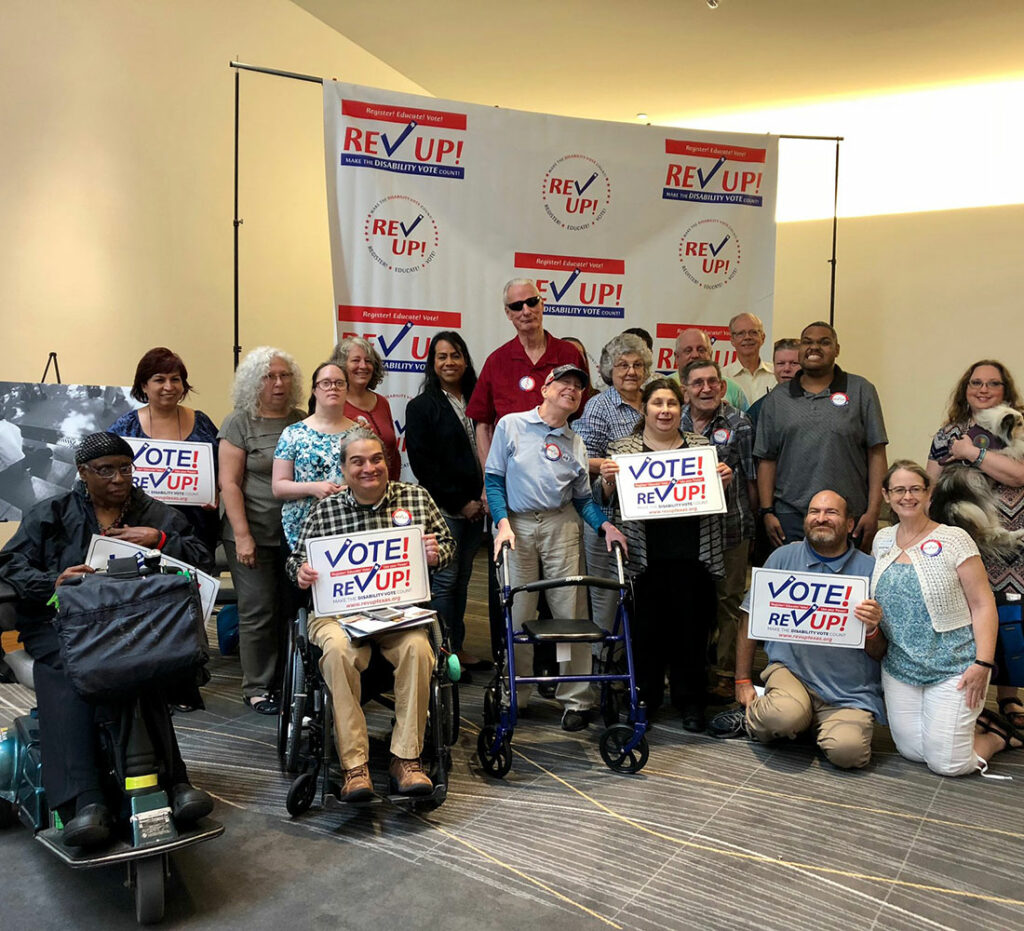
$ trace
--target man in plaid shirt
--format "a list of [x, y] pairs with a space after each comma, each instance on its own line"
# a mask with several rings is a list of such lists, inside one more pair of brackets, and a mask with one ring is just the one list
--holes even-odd
[[[338, 443], [342, 472], [348, 489], [318, 501], [307, 516], [286, 570], [301, 589], [308, 589], [319, 576], [307, 561], [306, 546], [309, 539], [370, 530], [417, 525], [423, 529], [427, 563], [432, 568], [444, 567], [454, 556], [455, 543], [439, 510], [428, 492], [421, 486], [389, 481], [386, 455], [380, 438], [361, 426], [348, 432]], [[367, 668], [372, 653], [368, 642], [352, 643], [335, 617], [312, 618], [309, 625], [310, 640], [322, 649], [321, 671], [331, 693], [338, 754], [345, 774], [340, 799], [350, 802], [363, 801], [374, 794], [367, 764], [369, 754], [367, 728], [360, 701], [360, 673]], [[427, 633], [422, 627], [374, 637], [384, 658], [394, 666], [395, 723], [391, 743], [392, 760], [389, 769], [392, 791], [411, 795], [431, 793], [433, 787], [420, 762], [428, 707], [430, 679], [435, 659]]]

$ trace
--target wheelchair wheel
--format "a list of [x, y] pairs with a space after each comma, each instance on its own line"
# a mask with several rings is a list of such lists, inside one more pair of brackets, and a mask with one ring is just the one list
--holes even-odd
[[277, 722], [277, 751], [279, 759], [284, 761], [291, 722], [291, 708], [294, 691], [294, 660], [298, 656], [291, 633], [289, 633], [285, 667], [283, 673], [282, 689]]
[[295, 650], [291, 677], [292, 693], [289, 706], [282, 705], [280, 710], [283, 719], [286, 707], [289, 720], [285, 744], [284, 761], [284, 770], [290, 774], [297, 773], [301, 767], [301, 752], [303, 744], [304, 722], [308, 707], [308, 697], [306, 690], [305, 668], [300, 654]]
[[645, 735], [636, 746], [628, 752], [624, 749], [633, 736], [634, 728], [626, 724], [615, 724], [603, 731], [599, 741], [599, 750], [602, 758], [606, 765], [615, 772], [628, 773], [635, 773], [642, 769], [648, 760], [649, 754], [649, 746]]
[[316, 793], [318, 772], [315, 770], [301, 775], [294, 781], [289, 789], [286, 799], [286, 809], [292, 817], [298, 817], [310, 808]]
[[14, 825], [17, 820], [14, 805], [5, 799], [0, 799], [0, 829], [7, 829]]
[[510, 742], [510, 738], [507, 734], [502, 741], [496, 753], [492, 754], [491, 749], [498, 730], [494, 725], [488, 725], [482, 729], [478, 737], [477, 746], [477, 753], [484, 770], [490, 775], [496, 778], [502, 778], [510, 771], [512, 759]]
[[134, 889], [136, 918], [139, 925], [155, 924], [163, 919], [164, 909], [164, 888], [165, 870], [164, 855], [158, 855], [131, 861], [130, 868], [131, 883]]

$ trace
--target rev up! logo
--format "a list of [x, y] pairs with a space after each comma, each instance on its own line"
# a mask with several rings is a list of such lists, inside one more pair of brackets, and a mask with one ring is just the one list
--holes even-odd
[[338, 305], [339, 338], [362, 337], [378, 348], [389, 372], [423, 372], [432, 334], [440, 329], [459, 329], [461, 325], [461, 313], [452, 311], [438, 311], [407, 308], [373, 307], [350, 305]]
[[706, 290], [715, 290], [731, 282], [737, 275], [742, 255], [740, 241], [733, 227], [719, 219], [708, 218], [693, 224], [683, 235], [678, 244], [678, 258], [682, 271], [692, 283]]
[[462, 132], [466, 130], [467, 118], [464, 114], [350, 100], [342, 100], [342, 114], [347, 118], [340, 164], [399, 173], [458, 179], [464, 179]]
[[623, 318], [625, 314], [623, 299], [623, 280], [625, 272], [625, 260], [615, 259], [516, 252], [515, 267], [536, 280], [537, 287], [545, 300], [545, 315], [602, 318]]
[[677, 369], [675, 346], [676, 338], [682, 331], [690, 329], [701, 329], [708, 335], [711, 345], [711, 358], [723, 367], [736, 360], [737, 355], [730, 342], [731, 333], [728, 326], [691, 323], [658, 323], [655, 328], [656, 348], [656, 369], [659, 374], [669, 374]]
[[734, 204], [757, 207], [762, 206], [763, 199], [760, 193], [766, 150], [714, 143], [666, 139], [665, 150], [670, 157], [663, 189], [663, 198], [717, 204]]
[[594, 159], [582, 154], [570, 154], [558, 159], [545, 173], [542, 184], [542, 198], [545, 211], [551, 220], [564, 229], [574, 231], [590, 229], [606, 215], [611, 197], [611, 185], [610, 180], [600, 164]]
[[371, 256], [379, 264], [388, 270], [398, 273], [414, 273], [426, 266], [436, 257], [439, 241], [438, 226], [427, 208], [420, 202], [406, 195], [393, 195], [380, 199], [371, 209], [364, 222], [364, 238]]

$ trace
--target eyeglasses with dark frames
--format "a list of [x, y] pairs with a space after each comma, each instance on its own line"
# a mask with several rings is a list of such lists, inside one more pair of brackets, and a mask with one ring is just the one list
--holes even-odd
[[530, 308], [535, 308], [541, 301], [541, 296], [533, 296], [526, 299], [514, 301], [506, 304], [507, 309], [513, 312], [517, 313], [523, 310], [524, 305]]

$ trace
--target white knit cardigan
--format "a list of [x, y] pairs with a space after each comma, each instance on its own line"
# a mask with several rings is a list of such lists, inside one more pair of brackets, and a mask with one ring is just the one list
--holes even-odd
[[[922, 540], [906, 550], [919, 581], [934, 631], [943, 632], [958, 629], [971, 623], [970, 609], [956, 569], [968, 558], [980, 555], [975, 542], [965, 531], [957, 527], [940, 524]], [[871, 582], [872, 596], [882, 573], [904, 552], [896, 544], [897, 525], [881, 529], [874, 539], [872, 554], [876, 560]]]

